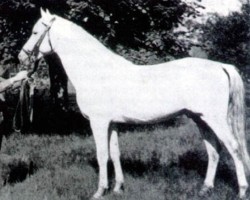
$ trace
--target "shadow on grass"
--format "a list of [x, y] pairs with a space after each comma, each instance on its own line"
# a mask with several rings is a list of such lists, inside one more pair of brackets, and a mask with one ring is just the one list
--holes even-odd
[[[196, 171], [199, 175], [205, 178], [207, 167], [208, 162], [207, 159], [207, 155], [204, 156], [204, 153], [198, 152], [190, 151], [185, 154], [181, 156], [180, 156], [179, 160], [178, 167], [184, 169], [186, 172], [192, 170]], [[215, 178], [215, 185], [217, 180], [219, 180], [227, 184], [232, 188], [234, 188], [238, 193], [238, 186], [235, 168], [231, 169], [229, 167], [226, 163], [224, 158], [228, 159], [229, 155], [225, 155], [227, 154], [226, 152], [222, 152], [221, 158], [218, 165], [217, 172]], [[231, 162], [226, 162], [229, 163], [233, 163]]]
[[[136, 160], [126, 159], [121, 159], [122, 167], [123, 171], [134, 177], [142, 177], [146, 175], [158, 175], [167, 177], [171, 179], [179, 179], [182, 173], [189, 174], [190, 172], [194, 172], [203, 179], [205, 179], [206, 172], [207, 166], [207, 157], [206, 152], [190, 151], [179, 157], [178, 163], [173, 163], [164, 166], [160, 164], [160, 160], [153, 156], [149, 162], [144, 162]], [[238, 191], [238, 186], [236, 174], [234, 169], [230, 169], [223, 159], [221, 159], [218, 165], [217, 173], [215, 179], [215, 188], [218, 181], [223, 182], [228, 185], [235, 190], [236, 194]], [[113, 164], [109, 160], [108, 167], [109, 180], [114, 178], [114, 169]], [[96, 170], [96, 173], [98, 173], [98, 165], [96, 159], [92, 156], [92, 160], [89, 160], [89, 164]]]
[[27, 177], [34, 174], [37, 169], [35, 165], [34, 165], [32, 161], [29, 166], [25, 163], [20, 162], [15, 166], [11, 166], [11, 170], [7, 181], [6, 183], [13, 184], [24, 181]]
[[22, 158], [8, 157], [7, 159], [3, 160], [1, 160], [1, 178], [3, 181], [3, 185], [10, 184], [12, 185], [18, 182], [23, 182], [28, 176], [32, 175], [37, 171], [37, 167], [34, 163], [33, 161], [23, 160]]

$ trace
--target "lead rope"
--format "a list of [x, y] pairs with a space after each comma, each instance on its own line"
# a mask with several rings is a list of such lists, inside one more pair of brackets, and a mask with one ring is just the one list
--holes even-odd
[[15, 112], [13, 119], [13, 128], [16, 132], [20, 132], [22, 133], [28, 130], [28, 129], [31, 123], [32, 124], [34, 117], [34, 93], [36, 86], [33, 78], [30, 78], [32, 75], [37, 69], [39, 64], [39, 60], [38, 60], [34, 62], [34, 67], [32, 71], [28, 73], [28, 79], [24, 80], [21, 81], [21, 84], [19, 98]]
[[24, 90], [25, 80], [22, 80], [21, 82], [21, 86], [20, 91], [19, 98], [16, 108], [15, 113], [13, 119], [13, 128], [15, 131], [16, 132], [21, 132], [22, 128], [23, 120], [23, 115], [22, 108], [24, 97]]
[[29, 103], [31, 96], [30, 98], [29, 92], [30, 94], [29, 89], [30, 89], [28, 79], [23, 81], [22, 81], [21, 85], [19, 98], [18, 102], [14, 116], [13, 121], [13, 127], [16, 132], [22, 132], [22, 133], [26, 131], [32, 121], [31, 121], [29, 116], [30, 112], [30, 108]]

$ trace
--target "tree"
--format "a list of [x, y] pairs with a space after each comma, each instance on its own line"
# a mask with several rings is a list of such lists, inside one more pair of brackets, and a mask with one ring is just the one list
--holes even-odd
[[13, 64], [18, 63], [17, 56], [23, 45], [28, 38], [31, 32], [31, 30], [34, 24], [40, 16], [39, 10], [40, 7], [53, 8], [55, 9], [59, 7], [63, 10], [66, 3], [62, 3], [58, 4], [58, 2], [54, 0], [21, 0], [23, 1], [17, 0], [5, 0], [0, 2], [0, 64], [3, 65], [9, 63]]
[[158, 59], [168, 60], [171, 57], [181, 57], [186, 56], [191, 45], [190, 41], [179, 39], [180, 35], [184, 35], [192, 29], [190, 26], [187, 31], [174, 32], [175, 28], [183, 25], [185, 20], [188, 18], [196, 18], [199, 14], [197, 8], [202, 7], [197, 3], [189, 4], [180, 0], [130, 0], [116, 1], [106, 0], [100, 1], [96, 0], [78, 1], [68, 0], [67, 2], [70, 7], [70, 10], [68, 16], [70, 19], [83, 26], [90, 32], [95, 35], [106, 45], [110, 47], [118, 53], [127, 58], [137, 63], [152, 63], [151, 59], [154, 63]]
[[238, 67], [243, 70], [250, 62], [250, 22], [250, 2], [243, 4], [241, 13], [235, 12], [231, 13], [228, 17], [223, 16], [215, 15], [207, 21], [207, 23], [201, 27], [202, 33], [201, 32], [202, 37], [200, 39], [203, 45], [203, 47], [207, 52], [210, 59], [236, 65]]
[[[2, 1], [0, 4], [0, 60], [0, 64], [4, 65], [2, 64], [17, 62], [16, 57], [19, 48], [16, 48], [21, 46], [22, 40], [21, 38], [25, 37], [26, 29], [30, 28], [29, 19], [31, 15], [34, 15], [33, 4], [27, 3], [21, 3], [17, 1], [13, 0], [11, 1]], [[28, 16], [25, 12], [26, 10], [30, 10], [31, 11]]]

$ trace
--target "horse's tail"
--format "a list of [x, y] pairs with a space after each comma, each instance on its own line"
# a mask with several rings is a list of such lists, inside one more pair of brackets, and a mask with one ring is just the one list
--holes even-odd
[[243, 80], [238, 72], [235, 67], [231, 66], [225, 66], [224, 70], [228, 74], [229, 78], [230, 96], [228, 110], [228, 122], [235, 137], [238, 142], [240, 150], [240, 153], [245, 167], [245, 171], [249, 176], [250, 172], [250, 159], [247, 148], [247, 145], [245, 133], [245, 92]]

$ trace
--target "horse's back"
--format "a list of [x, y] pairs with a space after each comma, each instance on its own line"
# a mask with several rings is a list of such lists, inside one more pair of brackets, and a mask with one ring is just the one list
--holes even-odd
[[163, 118], [176, 112], [186, 109], [199, 113], [208, 112], [217, 107], [223, 111], [227, 109], [227, 104], [229, 97], [229, 80], [228, 76], [223, 69], [224, 64], [203, 59], [188, 58], [178, 60], [156, 65], [148, 66], [128, 66], [127, 71], [125, 67], [124, 68], [123, 78], [117, 80], [108, 94], [109, 95], [111, 104], [107, 104], [107, 108], [112, 110], [114, 117], [118, 117], [120, 121], [128, 119], [136, 121], [149, 121], [158, 118]]
[[[184, 71], [188, 71], [194, 73], [193, 70], [197, 71], [201, 71], [205, 72], [206, 71], [209, 73], [213, 72], [217, 73], [219, 72], [215, 70], [219, 70], [223, 69], [224, 66], [228, 66], [230, 65], [219, 62], [201, 58], [188, 57], [180, 59], [170, 61], [165, 63], [162, 63], [154, 65], [149, 65], [145, 66], [146, 68], [154, 70], [170, 71], [174, 70], [178, 72]], [[234, 68], [233, 66], [230, 67]]]

